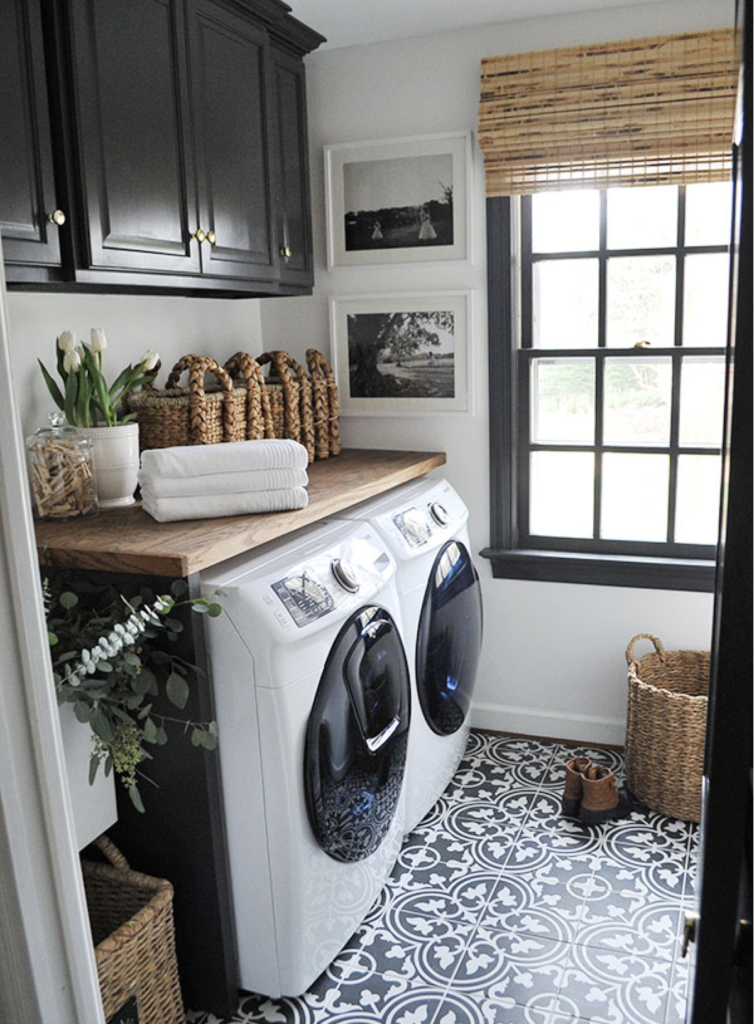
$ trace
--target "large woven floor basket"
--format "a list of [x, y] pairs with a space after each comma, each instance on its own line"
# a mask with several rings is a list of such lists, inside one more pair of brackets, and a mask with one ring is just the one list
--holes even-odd
[[140, 1024], [186, 1024], [182, 1001], [175, 952], [173, 915], [173, 888], [170, 882], [132, 871], [123, 856], [105, 836], [94, 841], [110, 862], [106, 864], [83, 860], [82, 867], [105, 1020], [127, 1006], [134, 1011]]
[[[666, 651], [659, 639], [649, 634], [639, 634], [630, 641], [626, 653], [628, 669], [628, 690], [625, 756], [627, 785], [631, 792], [651, 809], [674, 818], [696, 822], [700, 821], [702, 780], [706, 730], [710, 652], [694, 651]], [[656, 650], [636, 659], [632, 648], [639, 639], [649, 639]]]

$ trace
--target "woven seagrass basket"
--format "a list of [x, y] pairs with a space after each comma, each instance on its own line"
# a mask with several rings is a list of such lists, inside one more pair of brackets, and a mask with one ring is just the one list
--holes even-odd
[[312, 391], [312, 401], [315, 443], [315, 458], [320, 459], [339, 454], [341, 450], [339, 426], [339, 394], [333, 371], [324, 356], [315, 349], [311, 348], [306, 351], [307, 367], [309, 371]]
[[[674, 818], [696, 822], [700, 821], [702, 780], [706, 732], [710, 654], [702, 651], [666, 651], [659, 639], [649, 634], [639, 634], [630, 641], [626, 653], [628, 669], [628, 689], [625, 755], [627, 785], [631, 792], [651, 809]], [[656, 650], [635, 660], [632, 648], [639, 639], [649, 639]]]
[[313, 461], [315, 456], [315, 438], [311, 383], [304, 370], [294, 358], [284, 351], [273, 351], [256, 357], [257, 364], [261, 367], [269, 365], [268, 375], [265, 379], [265, 388], [269, 404], [274, 437], [292, 439], [303, 445], [307, 450], [309, 462]]
[[139, 1024], [186, 1024], [181, 994], [175, 951], [173, 915], [173, 888], [170, 882], [132, 871], [122, 854], [104, 835], [94, 842], [108, 860], [106, 864], [83, 860], [82, 868], [105, 1020], [128, 1004], [137, 1011]]
[[[212, 444], [227, 441], [241, 441], [247, 438], [247, 423], [250, 418], [246, 388], [235, 388], [230, 376], [222, 366], [210, 357], [188, 354], [177, 362], [170, 373], [164, 389], [156, 389], [148, 384], [128, 397], [127, 403], [129, 410], [136, 412], [139, 426], [139, 442], [141, 450], [165, 448], [177, 445]], [[205, 375], [209, 372], [214, 375], [218, 384], [205, 386]], [[182, 374], [188, 371], [188, 387], [178, 387]]]

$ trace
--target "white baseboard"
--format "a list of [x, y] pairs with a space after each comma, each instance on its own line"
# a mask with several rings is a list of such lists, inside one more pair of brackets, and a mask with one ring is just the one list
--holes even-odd
[[565, 712], [550, 712], [532, 708], [472, 702], [471, 711], [471, 727], [496, 731], [569, 740], [587, 744], [592, 743], [624, 745], [625, 740], [625, 719], [594, 716], [587, 716]]

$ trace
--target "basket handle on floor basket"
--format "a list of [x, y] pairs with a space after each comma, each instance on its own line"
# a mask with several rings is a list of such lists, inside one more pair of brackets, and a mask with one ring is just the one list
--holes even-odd
[[232, 380], [226, 370], [211, 357], [189, 354], [181, 358], [174, 366], [166, 383], [166, 390], [177, 387], [179, 378], [185, 370], [189, 370], [189, 382], [188, 386], [190, 402], [189, 431], [189, 439], [192, 444], [206, 443], [207, 432], [204, 381], [205, 374], [209, 371], [216, 377], [224, 392], [222, 402], [222, 428], [224, 440], [232, 440], [234, 428], [234, 390]]
[[642, 633], [634, 636], [629, 643], [625, 655], [628, 667], [635, 663], [633, 652], [633, 647], [636, 642], [641, 639], [649, 639], [653, 644], [657, 653], [662, 661], [664, 662], [666, 658], [665, 651], [662, 642], [656, 637], [650, 634]]
[[256, 360], [248, 354], [238, 351], [226, 362], [225, 369], [232, 376], [238, 375], [243, 378], [247, 391], [246, 420], [246, 440], [256, 440], [274, 437], [273, 422], [269, 399], [260, 367]]
[[113, 867], [121, 871], [126, 872], [130, 871], [130, 867], [125, 857], [104, 833], [92, 841], [92, 845], [97, 847], [107, 859]]

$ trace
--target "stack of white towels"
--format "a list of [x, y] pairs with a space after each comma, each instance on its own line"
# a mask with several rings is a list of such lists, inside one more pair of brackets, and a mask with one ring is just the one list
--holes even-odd
[[285, 439], [268, 439], [211, 445], [181, 446], [143, 451], [139, 474], [143, 509], [159, 522], [285, 511], [304, 508], [308, 503], [307, 449], [296, 441]]

